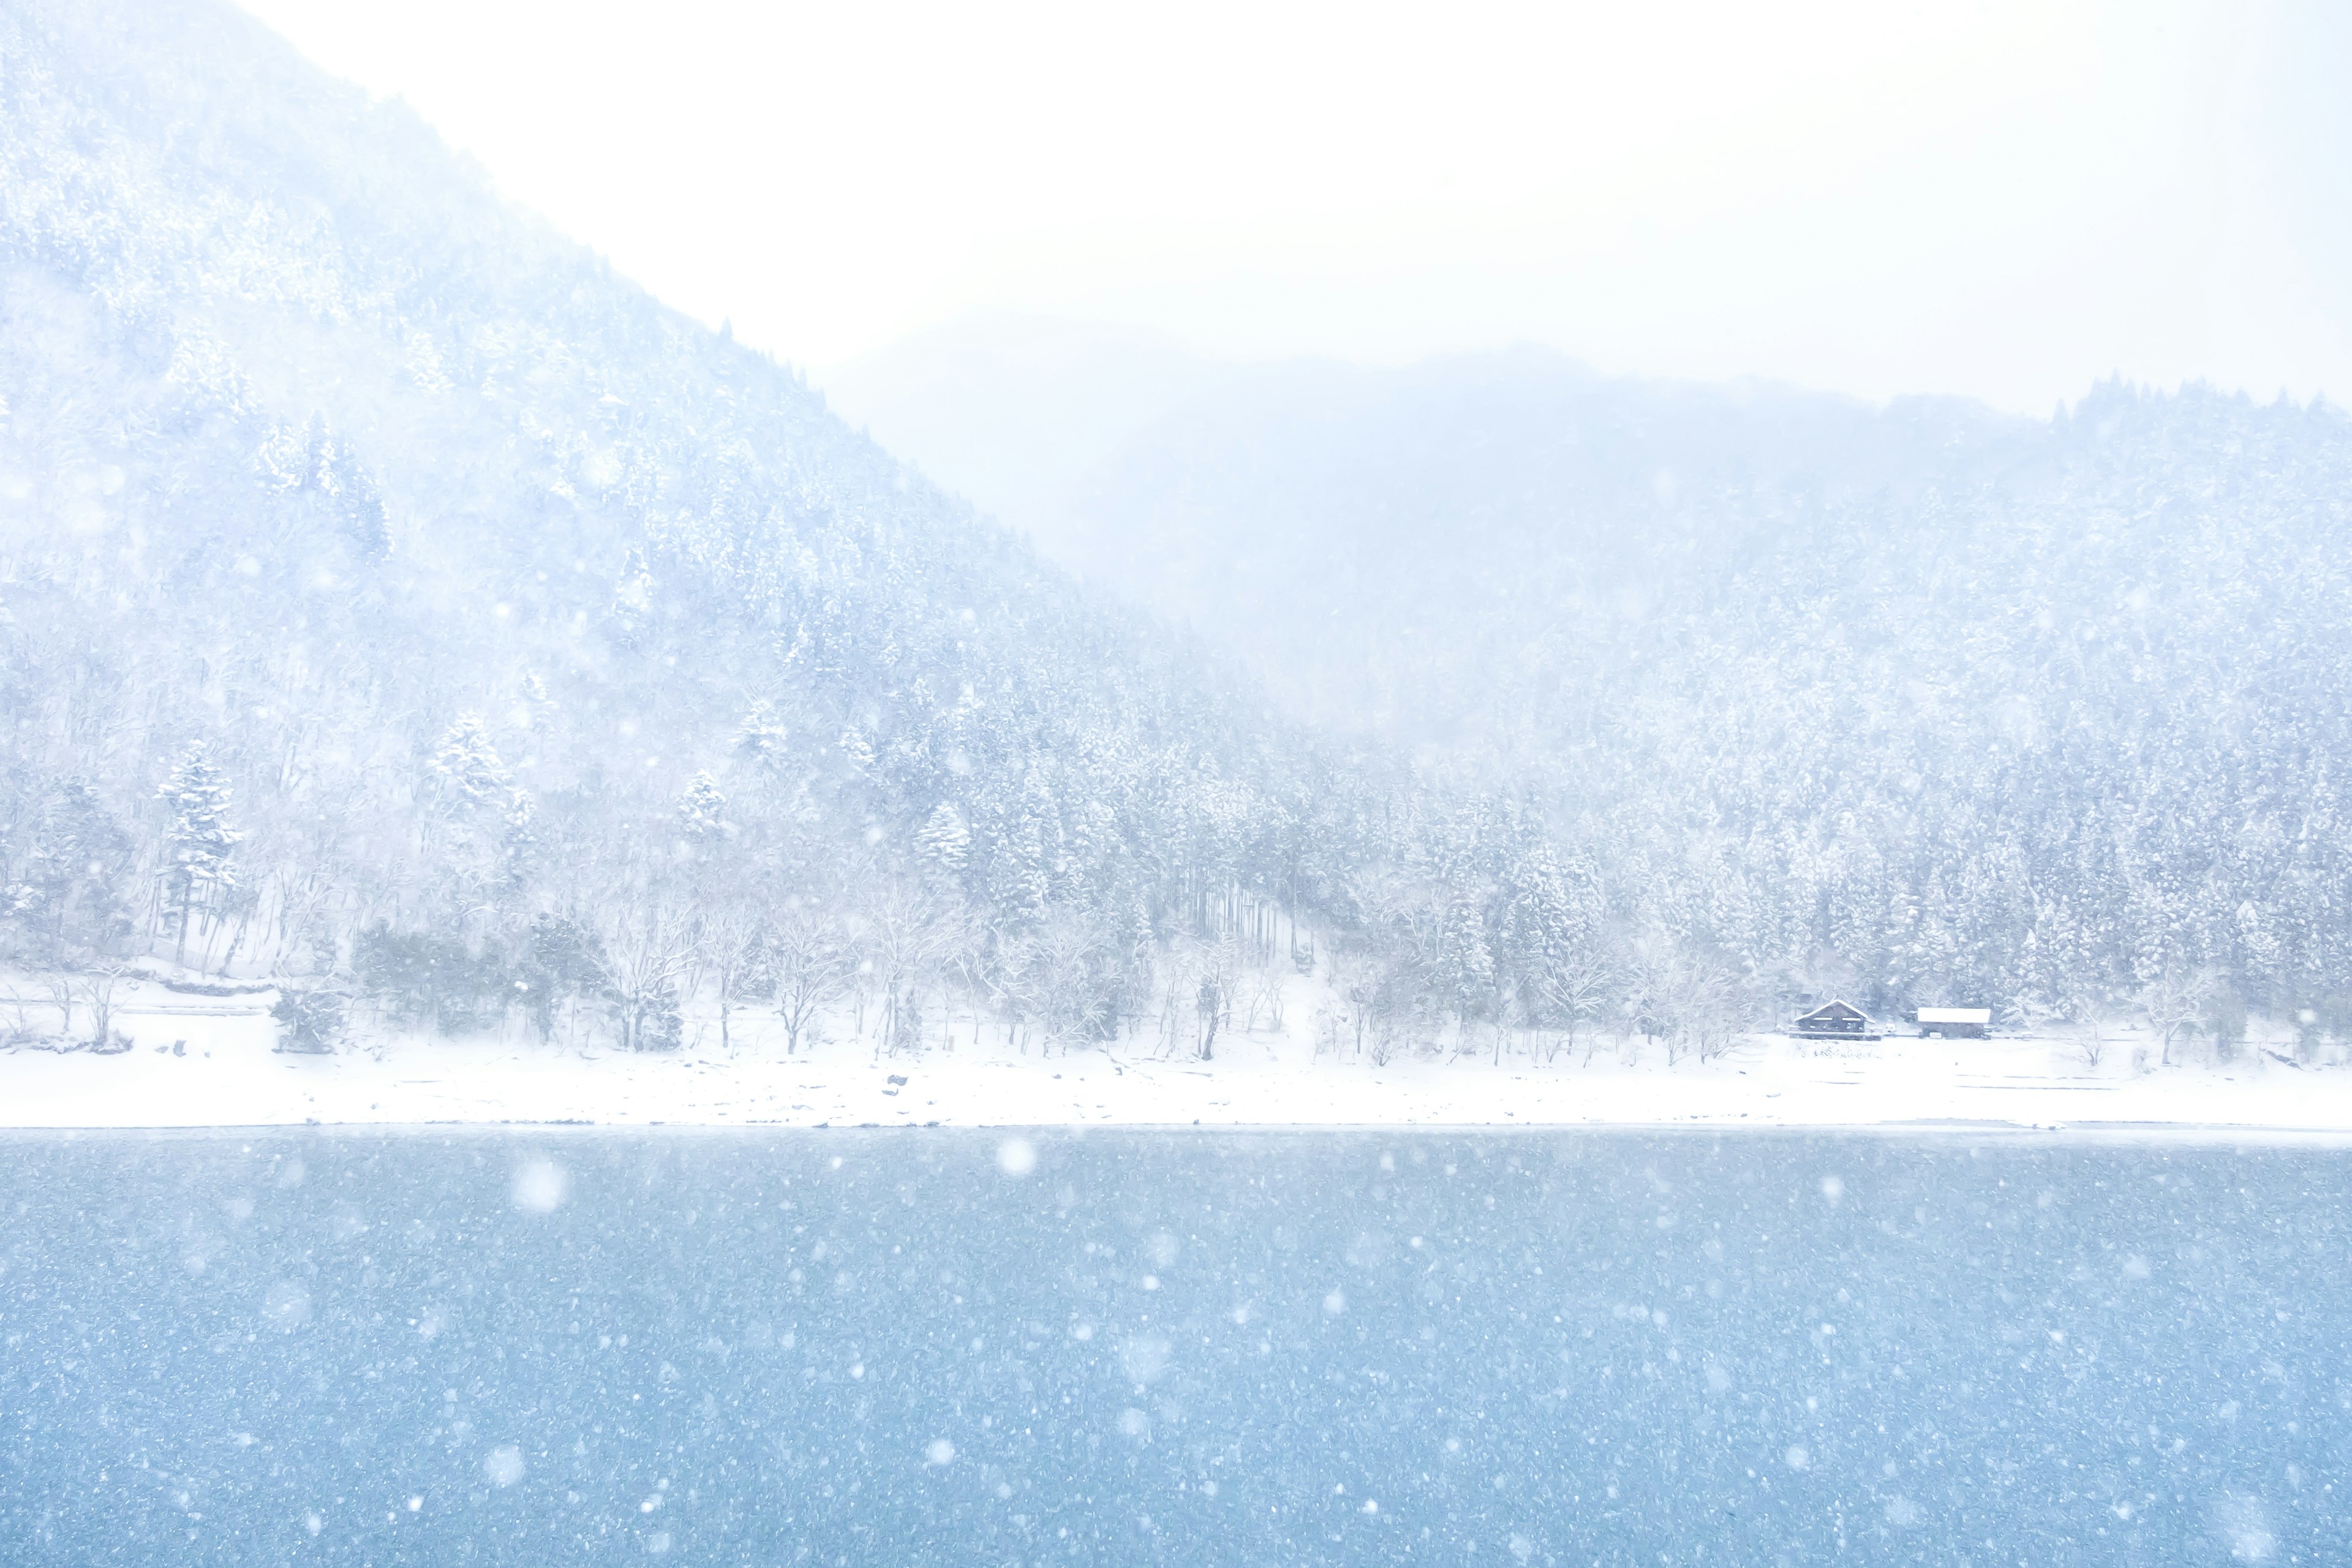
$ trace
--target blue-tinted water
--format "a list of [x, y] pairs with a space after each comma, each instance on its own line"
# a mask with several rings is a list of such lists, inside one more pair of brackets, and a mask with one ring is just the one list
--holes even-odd
[[1026, 1174], [1003, 1170], [996, 1133], [432, 1132], [47, 1135], [0, 1140], [0, 1562], [158, 1563], [2339, 1563], [2352, 1560], [2343, 1458], [2352, 1438], [2352, 1155], [2335, 1150], [1969, 1136], [1040, 1132]]

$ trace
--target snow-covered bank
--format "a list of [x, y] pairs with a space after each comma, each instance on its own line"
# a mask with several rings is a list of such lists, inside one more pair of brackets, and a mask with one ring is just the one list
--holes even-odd
[[1929, 1041], [1901, 1039], [1831, 1048], [1761, 1036], [1712, 1064], [1563, 1055], [1555, 1062], [1416, 1059], [1378, 1067], [1315, 1053], [1303, 1037], [1247, 1036], [1221, 1042], [1213, 1064], [1162, 1058], [1132, 1043], [1047, 1056], [1019, 1054], [993, 1040], [877, 1060], [869, 1047], [837, 1042], [787, 1057], [780, 1036], [751, 1017], [729, 1052], [709, 1042], [661, 1057], [516, 1040], [405, 1038], [330, 1056], [279, 1055], [265, 997], [191, 997], [141, 985], [115, 1016], [133, 1047], [116, 1056], [22, 1048], [0, 1053], [0, 1126], [42, 1128], [432, 1122], [763, 1125], [1453, 1125], [1700, 1124], [1728, 1126], [1841, 1126], [1964, 1121], [2034, 1126], [2132, 1123], [2352, 1131], [2352, 1068], [2295, 1067], [2256, 1047], [2229, 1064], [2135, 1070], [2128, 1040], [2093, 1070], [2071, 1044], [2053, 1040]]

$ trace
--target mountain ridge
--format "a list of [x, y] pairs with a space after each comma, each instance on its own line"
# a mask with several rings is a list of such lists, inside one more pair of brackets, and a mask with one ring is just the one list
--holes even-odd
[[2226, 1048], [2236, 1007], [2352, 1031], [2352, 865], [2333, 783], [2352, 762], [2352, 589], [2339, 558], [2352, 519], [2352, 435], [2334, 410], [2105, 387], [2046, 424], [1929, 400], [1875, 408], [1779, 390], [1628, 384], [1534, 354], [1374, 374], [1292, 364], [1163, 412], [1079, 500], [1132, 566], [1140, 609], [1073, 576], [841, 422], [796, 374], [678, 316], [498, 196], [404, 110], [325, 82], [238, 15], [202, 0], [88, 7], [23, 0], [0, 11], [0, 871], [6, 950], [25, 963], [101, 965], [152, 952], [301, 980], [289, 1038], [324, 1038], [332, 1011], [456, 1032], [588, 1015], [632, 1046], [674, 1041], [684, 1012], [848, 987], [891, 1049], [912, 1049], [956, 1006], [1065, 1043], [1145, 1026], [1209, 1055], [1241, 988], [1302, 963], [1319, 973], [1332, 1037], [1447, 1050], [1603, 1022], [1704, 1053], [1799, 994], [1836, 989], [1875, 1009], [1979, 999], [2039, 1018], [2167, 1017]]
[[[1412, 745], [1426, 764], [1525, 794], [1560, 841], [1608, 869], [1606, 901], [1635, 933], [1655, 922], [1800, 989], [1841, 988], [1882, 1007], [1924, 994], [2068, 1010], [2122, 1007], [2173, 968], [2248, 983], [2275, 954], [2272, 923], [2335, 922], [2346, 872], [2329, 850], [2283, 887], [2220, 837], [2191, 847], [2179, 826], [2124, 827], [2144, 812], [2217, 826], [2237, 801], [2305, 802], [2327, 821], [2330, 770], [2341, 772], [2342, 576], [2329, 560], [2352, 487], [2345, 417], [2326, 402], [2266, 404], [2198, 384], [2167, 394], [2105, 381], [2046, 421], [1933, 397], [1874, 405], [1770, 387], [1696, 388], [1604, 377], [1542, 352], [1377, 370], [1241, 372], [1213, 397], [1145, 426], [1075, 489], [1094, 541], [1065, 557], [1251, 659], [1294, 713]], [[2339, 938], [2306, 931], [2300, 991], [2333, 994]], [[2193, 724], [2243, 743], [2168, 774], [2127, 760], [2152, 741], [2181, 759], [2207, 751]], [[1916, 805], [1935, 797], [1951, 846], [1917, 842]], [[1979, 933], [1965, 940], [1914, 931], [1922, 905]], [[2294, 668], [2295, 699], [2263, 687], [2263, 667]], [[2075, 979], [2034, 972], [2059, 945]], [[1868, 892], [1835, 890], [1859, 856]]]
[[[913, 878], [910, 830], [944, 805], [964, 821], [976, 898], [1019, 897], [1023, 919], [1084, 886], [1135, 921], [1203, 850], [1158, 834], [1152, 870], [1097, 815], [1155, 772], [1154, 800], [1180, 816], [1191, 778], [1263, 793], [1297, 747], [1216, 664], [1066, 578], [835, 421], [796, 376], [664, 309], [534, 221], [515, 217], [406, 113], [315, 82], [278, 46], [224, 7], [180, 5], [105, 11], [22, 5], [0, 19], [9, 116], [6, 261], [14, 321], [11, 604], [20, 847], [58, 780], [100, 773], [163, 784], [162, 759], [194, 745], [215, 752], [247, 798], [247, 883], [221, 882], [172, 917], [152, 858], [102, 897], [134, 931], [208, 920], [297, 963], [350, 964], [352, 930], [383, 923], [512, 931], [583, 865], [668, 836], [679, 795], [705, 776], [747, 816], [734, 847], [781, 876]], [[335, 886], [332, 914], [289, 923], [288, 804], [326, 793], [409, 821], [379, 841], [339, 820], [316, 875]], [[102, 608], [128, 644], [133, 597], [156, 656], [131, 663], [93, 652], [78, 681], [57, 681], [52, 658]], [[631, 879], [683, 899], [698, 852], [666, 844]], [[150, 721], [96, 747], [70, 739], [127, 697]], [[407, 140], [384, 155], [337, 164], [338, 133], [365, 142], [385, 123]], [[291, 732], [287, 709], [306, 706], [340, 735], [323, 745]], [[290, 93], [198, 91], [276, 71], [295, 79]], [[448, 754], [488, 781], [452, 805]], [[270, 151], [289, 141], [328, 173], [279, 170]], [[114, 783], [112, 815], [142, 818], [138, 788]], [[528, 894], [510, 862], [529, 840], [541, 865]], [[368, 664], [386, 646], [407, 655], [388, 670]]]

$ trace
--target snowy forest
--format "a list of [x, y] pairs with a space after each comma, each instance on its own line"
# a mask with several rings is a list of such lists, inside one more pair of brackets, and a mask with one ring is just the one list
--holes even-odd
[[2340, 782], [2352, 763], [2352, 425], [2333, 406], [2106, 384], [2040, 422], [1932, 400], [1874, 409], [1778, 389], [1674, 388], [1550, 372], [1482, 378], [1475, 408], [1405, 391], [1360, 401], [1349, 439], [1310, 440], [1234, 397], [1096, 501], [1133, 524], [1138, 570], [1181, 580], [1181, 618], [1139, 606], [1111, 573], [1082, 579], [846, 426], [793, 370], [674, 312], [498, 195], [408, 110], [331, 81], [225, 4], [30, 2], [0, 12], [0, 955], [28, 970], [100, 976], [138, 962], [282, 983], [289, 1039], [324, 1049], [350, 1028], [596, 1030], [629, 1049], [674, 1047], [691, 1008], [779, 1017], [793, 1042], [845, 1009], [881, 1047], [919, 1050], [963, 1027], [1065, 1048], [1150, 1025], [1201, 1057], [1311, 973], [1350, 1048], [1387, 1055], [1622, 1026], [1703, 1058], [1813, 994], [1877, 1009], [1981, 1004], [2020, 1025], [2135, 1015], [2173, 1037], [2231, 1039], [2253, 1013], [2327, 1038], [2352, 1033], [2352, 884]]

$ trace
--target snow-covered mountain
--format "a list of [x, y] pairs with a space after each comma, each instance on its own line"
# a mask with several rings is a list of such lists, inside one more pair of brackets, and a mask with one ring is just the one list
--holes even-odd
[[325, 79], [236, 11], [207, 0], [0, 6], [0, 887], [10, 956], [82, 966], [161, 953], [218, 970], [301, 976], [289, 1037], [327, 1040], [338, 1012], [454, 1031], [589, 1009], [626, 1045], [672, 1040], [680, 1008], [755, 1005], [811, 1018], [843, 1005], [902, 1047], [947, 1002], [1066, 1040], [1148, 1017], [1205, 1050], [1241, 994], [1311, 963], [1340, 1034], [1401, 1049], [1471, 1031], [1606, 1017], [1703, 1047], [1799, 991], [1841, 989], [1878, 1008], [1946, 1000], [2093, 1017], [2125, 1008], [2226, 1037], [2243, 1005], [2343, 1028], [2352, 909], [2336, 781], [2352, 754], [2345, 564], [2352, 431], [2332, 409], [2104, 388], [2053, 423], [1928, 401], [1880, 409], [1778, 389], [1645, 386], [1528, 353], [1375, 373], [1298, 364], [1237, 373], [1165, 354], [1111, 400], [1085, 390], [1117, 357], [1073, 348], [1030, 367], [1097, 415], [1048, 488], [1081, 581], [845, 425], [795, 374], [680, 317], [500, 197], [406, 111]]
[[515, 994], [602, 986], [626, 947], [650, 996], [674, 992], [709, 954], [682, 933], [800, 904], [916, 900], [982, 915], [993, 983], [1018, 991], [1018, 936], [1066, 919], [1052, 1005], [1097, 1028], [1145, 946], [1265, 866], [1299, 900], [1315, 798], [1302, 739], [1213, 660], [1055, 569], [842, 425], [794, 374], [679, 317], [499, 196], [407, 111], [326, 79], [226, 5], [66, 3], [0, 8], [0, 720], [8, 727], [0, 837], [13, 943], [30, 955], [164, 949], [201, 962], [351, 974], [446, 1023], [497, 1014]]
[[[1528, 349], [1384, 370], [1308, 363], [1240, 368], [1130, 426], [1117, 449], [1055, 476], [1052, 515], [1021, 521], [1074, 565], [1248, 658], [1292, 713], [1397, 742], [1535, 811], [1597, 877], [1622, 931], [1660, 932], [1804, 991], [1850, 991], [1881, 1007], [1943, 998], [2088, 1015], [2206, 995], [2224, 1030], [2237, 1000], [2346, 1025], [2348, 872], [2336, 790], [2347, 765], [2352, 426], [2334, 407], [2103, 385], [2050, 420], [2009, 417], [1958, 400], [1906, 399], [1883, 407], [1771, 385], [1688, 386], [1609, 377]], [[1019, 445], [1026, 422], [1002, 400], [978, 409], [1005, 467], [1056, 458]], [[919, 405], [869, 371], [857, 398], [881, 411]], [[908, 452], [921, 462], [929, 426], [908, 421]]]

